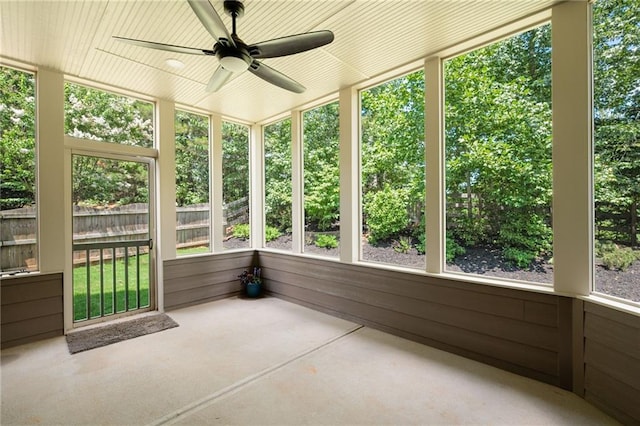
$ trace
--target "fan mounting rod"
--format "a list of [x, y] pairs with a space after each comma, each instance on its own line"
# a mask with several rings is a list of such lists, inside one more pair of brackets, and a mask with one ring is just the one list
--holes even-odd
[[232, 17], [232, 35], [236, 35], [236, 18], [244, 16], [244, 4], [239, 0], [224, 0], [224, 9], [227, 14]]

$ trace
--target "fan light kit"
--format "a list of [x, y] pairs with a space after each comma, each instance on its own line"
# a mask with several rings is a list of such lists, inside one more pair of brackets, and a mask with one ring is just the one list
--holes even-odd
[[244, 59], [232, 56], [225, 56], [220, 59], [220, 64], [224, 69], [233, 73], [238, 73], [246, 70], [249, 66]]
[[[191, 8], [207, 31], [213, 36], [216, 41], [212, 49], [203, 49], [179, 46], [114, 36], [116, 40], [138, 46], [177, 53], [216, 56], [220, 64], [208, 82], [206, 91], [213, 92], [218, 90], [229, 81], [232, 75], [248, 70], [255, 75], [270, 83], [287, 90], [297, 93], [301, 93], [305, 90], [304, 86], [287, 76], [259, 61], [261, 59], [285, 56], [303, 52], [323, 46], [330, 43], [334, 40], [333, 32], [326, 30], [310, 32], [278, 38], [249, 45], [245, 44], [236, 33], [236, 19], [244, 14], [244, 4], [238, 0], [224, 0], [224, 10], [232, 19], [232, 31], [230, 35], [222, 20], [209, 0], [187, 0]], [[171, 66], [176, 67], [168, 62], [173, 60], [169, 59], [165, 62]]]
[[165, 60], [166, 65], [168, 65], [168, 66], [176, 69], [180, 69], [184, 68], [185, 64], [181, 61], [177, 59], [173, 58], [170, 58]]

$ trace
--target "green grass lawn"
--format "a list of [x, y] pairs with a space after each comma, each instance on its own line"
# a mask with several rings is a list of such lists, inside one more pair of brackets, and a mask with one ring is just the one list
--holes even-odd
[[[74, 320], [79, 321], [117, 313], [149, 306], [150, 302], [149, 285], [149, 254], [144, 254], [137, 257], [133, 256], [128, 258], [128, 267], [125, 275], [125, 262], [123, 258], [115, 260], [115, 281], [114, 277], [114, 263], [110, 260], [105, 260], [103, 264], [102, 273], [99, 264], [92, 264], [87, 271], [86, 265], [75, 267], [73, 276], [74, 296]], [[89, 290], [90, 298], [90, 309], [87, 309], [87, 290]], [[89, 274], [89, 288], [87, 288], [87, 274]], [[139, 263], [139, 286], [138, 283], [138, 261]]]
[[177, 254], [178, 256], [182, 256], [194, 254], [208, 253], [210, 249], [206, 246], [199, 246], [197, 247], [193, 247], [187, 248], [177, 249]]
[[[150, 306], [150, 298], [149, 285], [150, 279], [148, 254], [143, 254], [137, 257], [132, 255], [128, 260], [128, 279], [125, 283], [125, 263], [123, 258], [115, 260], [115, 286], [114, 282], [114, 268], [112, 260], [104, 260], [102, 274], [98, 263], [90, 265], [88, 272], [86, 265], [76, 266], [73, 271], [73, 303], [74, 321], [81, 321]], [[177, 250], [179, 255], [185, 255], [202, 253], [209, 250], [205, 246]], [[87, 308], [87, 272], [89, 276], [90, 311]], [[138, 289], [137, 281], [138, 259], [140, 280]]]

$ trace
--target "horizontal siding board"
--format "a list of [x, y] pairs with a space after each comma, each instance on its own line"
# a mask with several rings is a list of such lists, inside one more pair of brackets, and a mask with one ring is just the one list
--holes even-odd
[[234, 281], [240, 282], [237, 277], [239, 274], [238, 270], [234, 270], [230, 271], [221, 271], [213, 273], [190, 275], [177, 279], [173, 279], [165, 282], [165, 293], [169, 293], [197, 288], [210, 285], [214, 285], [225, 282]]
[[[499, 317], [492, 315], [424, 301], [388, 293], [384, 293], [373, 290], [353, 287], [328, 281], [323, 282], [314, 278], [300, 279], [299, 275], [287, 273], [280, 273], [278, 277], [280, 282], [328, 294], [377, 307], [403, 313], [431, 321], [449, 325], [459, 328], [505, 339], [557, 352], [558, 346], [558, 338], [557, 329]], [[496, 306], [501, 302], [497, 299]]]
[[241, 252], [239, 253], [211, 255], [169, 260], [164, 262], [164, 278], [168, 280], [187, 276], [195, 271], [198, 273], [214, 273], [221, 270], [240, 269], [250, 267], [254, 257], [253, 252]]
[[530, 300], [542, 303], [557, 304], [555, 295], [546, 294], [467, 282], [461, 282], [451, 279], [415, 273], [389, 270], [358, 264], [347, 264], [328, 259], [322, 259], [286, 254], [279, 254], [268, 252], [259, 252], [261, 266], [284, 270], [289, 266], [289, 272], [303, 271], [307, 275], [316, 275], [321, 278], [349, 277], [360, 281], [364, 284], [392, 287], [384, 284], [399, 279], [405, 282], [410, 282], [422, 285], [426, 284], [481, 294], [488, 294], [492, 296], [500, 296], [522, 300]]
[[209, 263], [204, 262], [202, 263], [165, 267], [164, 271], [165, 275], [164, 279], [169, 281], [177, 279], [182, 279], [185, 277], [202, 274], [213, 274], [221, 272], [219, 271], [231, 270], [240, 271], [248, 266], [248, 262], [242, 262], [234, 261], [234, 263], [213, 261]]
[[614, 349], [591, 340], [587, 339], [585, 343], [585, 362], [589, 365], [594, 367], [615, 379], [633, 388], [640, 393], [640, 370], [638, 360]]
[[625, 424], [640, 424], [640, 355], [640, 316], [627, 313], [589, 302], [584, 302], [585, 371], [584, 392], [585, 399], [616, 418]]
[[617, 380], [606, 373], [601, 371], [595, 367], [587, 364], [585, 371], [585, 399], [588, 401], [597, 400], [600, 406], [607, 411], [610, 409], [624, 413], [635, 420], [630, 424], [640, 424], [640, 397], [640, 391], [635, 388]]
[[239, 293], [240, 289], [238, 284], [234, 282], [229, 283], [223, 283], [206, 287], [202, 287], [188, 291], [172, 293], [165, 295], [165, 308], [170, 309], [179, 306], [208, 301], [213, 298], [219, 298], [227, 295], [230, 297]]
[[636, 329], [640, 329], [640, 314], [634, 314], [623, 312], [604, 306], [595, 303], [585, 302], [585, 312], [589, 314], [593, 314], [625, 325]]
[[558, 307], [555, 305], [530, 301], [524, 301], [524, 320], [531, 323], [534, 323], [553, 327], [558, 325]]
[[3, 277], [0, 281], [0, 286], [2, 287], [15, 285], [34, 284], [46, 282], [62, 282], [63, 274], [61, 273], [57, 273], [43, 274], [36, 273], [27, 275], [15, 276]]
[[253, 265], [255, 258], [254, 251], [245, 251], [177, 259], [164, 262], [164, 301], [165, 309], [172, 309], [232, 296], [239, 294], [241, 288], [238, 276], [241, 272]]
[[2, 348], [63, 334], [64, 327], [63, 310], [63, 276], [60, 272], [53, 274], [32, 274], [27, 276], [10, 278], [1, 280], [1, 293], [2, 307], [0, 316]]
[[585, 313], [585, 336], [587, 340], [592, 340], [619, 352], [624, 353], [640, 362], [640, 329], [588, 312]]
[[487, 354], [492, 357], [508, 361], [550, 375], [557, 375], [557, 358], [554, 352], [493, 337], [469, 331], [455, 327], [422, 319], [402, 313], [379, 308], [331, 295], [278, 282], [271, 282], [269, 288], [272, 292], [289, 296], [302, 300], [312, 300], [317, 304], [349, 313], [355, 317], [364, 319], [393, 328], [446, 343], [467, 350]]
[[1, 327], [3, 346], [5, 341], [11, 341], [39, 335], [50, 332], [59, 335], [63, 335], [63, 317], [62, 313], [50, 315], [7, 324], [3, 323]]
[[[381, 278], [378, 271], [355, 266], [351, 269], [340, 265], [339, 270], [333, 270], [335, 263], [318, 260], [314, 262], [299, 262], [297, 258], [283, 259], [270, 256], [264, 256], [261, 252], [260, 261], [264, 274], [267, 281], [271, 270], [301, 275], [301, 279], [305, 277], [310, 277], [356, 287], [375, 290], [387, 293], [391, 293], [436, 303], [468, 309], [514, 319], [524, 319], [525, 314], [524, 303], [522, 299], [515, 298], [512, 294], [507, 297], [499, 291], [494, 294], [475, 291], [477, 286], [471, 286], [467, 288], [459, 288], [440, 281], [432, 282], [433, 278], [393, 272], [389, 275], [387, 270]], [[544, 295], [550, 310], [556, 310], [557, 306], [554, 298]], [[539, 322], [546, 326], [551, 322], [546, 318]], [[557, 314], [552, 317], [557, 322]]]
[[1, 320], [2, 324], [12, 323], [39, 317], [62, 313], [63, 301], [61, 296], [56, 296], [43, 299], [35, 300], [7, 305], [3, 306], [1, 313]]
[[207, 292], [207, 289], [215, 288], [223, 286], [230, 289], [230, 291], [241, 291], [241, 285], [239, 281], [230, 281], [226, 281], [216, 282], [207, 283], [203, 285], [199, 286], [192, 286], [185, 288], [178, 289], [174, 291], [165, 291], [165, 297], [173, 297], [173, 295], [180, 294], [184, 295], [193, 294], [195, 298], [199, 294], [203, 294]]
[[45, 280], [37, 282], [24, 282], [20, 281], [12, 282], [8, 282], [2, 281], [2, 298], [1, 302], [3, 306], [11, 304], [58, 296], [62, 298], [63, 290], [61, 283], [63, 277], [51, 279], [46, 277]]

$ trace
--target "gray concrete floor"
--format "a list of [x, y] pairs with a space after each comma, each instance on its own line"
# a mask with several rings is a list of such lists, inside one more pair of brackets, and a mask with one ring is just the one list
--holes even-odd
[[491, 367], [274, 298], [247, 300], [233, 298], [169, 312], [180, 327], [70, 356], [63, 337], [2, 350], [1, 425], [22, 424], [128, 424], [205, 424], [276, 425], [467, 424], [497, 425], [536, 424], [618, 424], [612, 419], [572, 393]]

